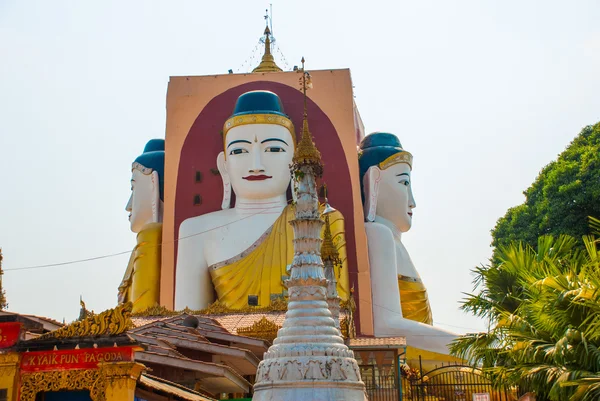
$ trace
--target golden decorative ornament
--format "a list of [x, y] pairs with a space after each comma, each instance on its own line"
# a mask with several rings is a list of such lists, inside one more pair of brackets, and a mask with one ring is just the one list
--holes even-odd
[[9, 364], [18, 363], [20, 360], [20, 354], [16, 353], [4, 353], [0, 354], [0, 364]]
[[386, 159], [379, 164], [379, 168], [383, 170], [387, 169], [393, 165], [401, 163], [407, 163], [412, 170], [413, 157], [412, 154], [406, 151], [402, 151], [391, 156]]
[[[343, 334], [348, 338], [356, 338], [356, 331], [355, 324], [354, 313], [356, 309], [356, 304], [354, 298], [354, 285], [350, 290], [350, 295], [348, 300], [340, 302], [340, 309], [346, 313], [346, 316], [340, 321], [340, 325]], [[346, 331], [346, 335], [343, 332]]]
[[270, 305], [265, 307], [253, 306], [246, 306], [242, 308], [230, 308], [220, 301], [216, 301], [204, 309], [195, 311], [191, 310], [184, 310], [183, 313], [203, 315], [224, 315], [229, 314], [252, 313], [263, 313], [287, 311], [287, 299], [280, 297], [272, 300]]
[[84, 319], [38, 337], [39, 339], [52, 338], [56, 338], [60, 339], [65, 338], [92, 336], [112, 336], [125, 333], [127, 330], [134, 327], [131, 318], [132, 302], [127, 302], [116, 307], [116, 308], [105, 311], [97, 315], [88, 316]]
[[340, 325], [341, 333], [344, 338], [348, 338], [349, 332], [349, 325], [350, 323], [348, 317], [344, 317], [344, 318], [340, 320]]
[[303, 165], [309, 165], [323, 168], [322, 165], [321, 154], [314, 143], [312, 135], [309, 130], [307, 116], [305, 115], [303, 123], [302, 135], [293, 157], [293, 163], [298, 166]]
[[265, 41], [265, 49], [262, 58], [261, 63], [257, 67], [253, 69], [252, 73], [267, 72], [280, 72], [283, 70], [276, 65], [273, 55], [271, 53], [271, 38], [270, 40], [271, 33], [268, 25], [265, 29], [264, 34], [266, 36]]
[[8, 353], [4, 354], [0, 354], [0, 377], [6, 377], [4, 376], [13, 377], [16, 375], [20, 360], [20, 354], [16, 353]]
[[290, 133], [294, 142], [294, 146], [296, 143], [296, 137], [294, 125], [290, 119], [280, 115], [274, 114], [248, 114], [246, 115], [231, 117], [224, 122], [223, 131], [223, 136], [224, 148], [226, 148], [226, 138], [227, 134], [232, 128], [252, 124], [262, 124], [279, 125], [285, 127]]
[[350, 312], [354, 312], [356, 308], [356, 305], [353, 299], [349, 298], [348, 300], [342, 301], [340, 303], [340, 309], [346, 311]]
[[84, 370], [72, 370], [41, 372], [25, 373], [21, 374], [20, 401], [35, 401], [38, 393], [43, 392], [47, 392], [83, 390], [89, 390], [92, 401], [106, 401], [105, 394], [107, 385], [107, 381], [103, 374], [98, 369], [86, 369]]
[[339, 257], [339, 253], [336, 246], [334, 245], [331, 230], [329, 216], [327, 213], [325, 216], [325, 228], [322, 245], [321, 246], [321, 257], [324, 263], [326, 261], [331, 261], [334, 265], [342, 262]]
[[278, 330], [282, 327], [269, 320], [263, 316], [262, 318], [250, 326], [242, 328], [237, 329], [237, 334], [248, 337], [263, 339], [272, 342], [277, 336]]
[[140, 317], [161, 316], [174, 316], [180, 314], [180, 312], [174, 311], [160, 305], [155, 305], [144, 310], [133, 313], [132, 314], [133, 317]]

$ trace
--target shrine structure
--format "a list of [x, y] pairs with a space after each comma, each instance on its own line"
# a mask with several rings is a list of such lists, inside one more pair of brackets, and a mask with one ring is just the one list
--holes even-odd
[[[0, 352], [0, 369], [9, 369], [0, 381], [9, 389], [8, 400], [34, 401], [42, 397], [51, 401], [54, 393], [83, 391], [85, 400], [224, 399], [293, 399], [334, 396], [349, 399], [378, 398], [368, 391], [377, 379], [399, 377], [401, 364], [435, 366], [452, 361], [447, 346], [455, 335], [435, 327], [425, 287], [400, 237], [411, 228], [415, 203], [411, 187], [413, 155], [403, 148], [396, 134], [377, 132], [367, 136], [354, 98], [352, 81], [349, 69], [282, 71], [271, 54], [272, 36], [268, 26], [263, 36], [264, 53], [260, 64], [251, 73], [171, 77], [168, 84], [165, 139], [151, 139], [132, 163], [131, 196], [126, 208], [137, 241], [118, 290], [118, 308], [100, 315], [82, 316], [82, 321], [26, 340], [23, 336]], [[402, 389], [397, 387], [377, 396], [392, 400]]]
[[[415, 367], [420, 363], [428, 368], [457, 360], [449, 355], [447, 344], [456, 336], [434, 326], [426, 289], [401, 240], [402, 233], [410, 230], [415, 203], [411, 188], [412, 155], [402, 147], [396, 135], [378, 132], [367, 136], [354, 98], [349, 69], [310, 71], [306, 101], [299, 86], [301, 67], [287, 72], [278, 67], [271, 52], [272, 36], [268, 26], [263, 34], [264, 52], [261, 63], [249, 74], [171, 77], [168, 85], [166, 137], [158, 149], [153, 139], [132, 167], [131, 229], [138, 234], [138, 244], [152, 244], [146, 252], [141, 246], [136, 247], [120, 290], [121, 299], [134, 301], [134, 313], [150, 314], [178, 310], [223, 321], [232, 333], [249, 333], [272, 341], [283, 324], [290, 290], [286, 286], [293, 265], [296, 192], [298, 182], [290, 171], [301, 133], [294, 127], [303, 127], [304, 103], [314, 142], [326, 167], [317, 187], [321, 213], [326, 208], [323, 186], [327, 185], [327, 202], [336, 211], [328, 216], [328, 227], [336, 262], [330, 264], [340, 307], [338, 324], [362, 366], [386, 365], [398, 370], [401, 360]], [[143, 160], [146, 153], [159, 152], [160, 157]], [[326, 231], [323, 225], [320, 238], [325, 238]], [[136, 267], [136, 262], [153, 265]], [[136, 293], [144, 296], [123, 296]]]

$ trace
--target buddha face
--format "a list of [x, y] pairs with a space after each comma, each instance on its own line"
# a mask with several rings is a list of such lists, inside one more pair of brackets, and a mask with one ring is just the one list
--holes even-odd
[[250, 124], [232, 128], [227, 134], [225, 146], [225, 159], [223, 163], [224, 169], [228, 176], [236, 196], [249, 199], [265, 199], [285, 195], [291, 179], [291, 175], [289, 167], [292, 162], [294, 150], [294, 143], [291, 133], [283, 126], [272, 124]]
[[411, 227], [413, 210], [416, 206], [411, 187], [411, 169], [409, 165], [405, 163], [399, 163], [380, 171], [380, 179], [378, 189], [376, 214], [390, 221], [402, 232], [408, 231]]
[[125, 209], [129, 212], [129, 219], [132, 232], [138, 233], [148, 224], [156, 221], [156, 208], [158, 183], [155, 171], [147, 175], [136, 169], [132, 170], [131, 189], [132, 193]]

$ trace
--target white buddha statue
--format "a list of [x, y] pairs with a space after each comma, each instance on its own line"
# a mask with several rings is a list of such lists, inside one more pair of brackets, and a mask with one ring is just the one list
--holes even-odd
[[[217, 164], [224, 186], [222, 210], [187, 219], [180, 225], [176, 272], [175, 309], [181, 310], [186, 307], [196, 310], [207, 307], [213, 301], [215, 291], [218, 300], [230, 308], [238, 309], [249, 305], [249, 296], [256, 296], [259, 306], [268, 306], [274, 297], [285, 295], [284, 279], [293, 256], [293, 230], [288, 222], [294, 218], [293, 207], [289, 204], [286, 194], [291, 181], [290, 166], [294, 152], [296, 135], [291, 120], [283, 112], [283, 107], [277, 94], [266, 91], [253, 91], [241, 95], [237, 100], [233, 116], [226, 121], [223, 132], [224, 150], [217, 156]], [[344, 268], [339, 291], [347, 296], [348, 290], [347, 268]], [[337, 230], [343, 232], [343, 220], [339, 213]], [[235, 193], [235, 206], [231, 206], [232, 192]]]
[[416, 269], [408, 253], [401, 240], [401, 234], [411, 229], [413, 210], [416, 206], [411, 187], [412, 155], [401, 148], [400, 140], [393, 134], [377, 132], [365, 137], [360, 144], [359, 162], [361, 179], [363, 186], [364, 207], [372, 289], [374, 331], [375, 337], [405, 336], [409, 347], [408, 358], [427, 352], [427, 359], [446, 361], [455, 359], [448, 356], [448, 344], [457, 336], [447, 331], [432, 326], [433, 320], [426, 290]]
[[133, 251], [123, 279], [119, 288], [118, 303], [132, 301], [134, 312], [141, 311], [158, 304], [159, 298], [162, 228], [164, 186], [163, 182], [164, 172], [164, 139], [153, 139], [148, 142], [142, 154], [136, 158], [132, 165], [131, 195], [126, 207], [128, 212], [131, 229], [137, 236], [137, 244]]

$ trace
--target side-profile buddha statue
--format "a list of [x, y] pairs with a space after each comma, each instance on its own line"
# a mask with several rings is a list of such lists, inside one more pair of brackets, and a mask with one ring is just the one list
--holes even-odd
[[[179, 229], [175, 295], [175, 309], [188, 307], [196, 310], [206, 307], [216, 299], [227, 307], [238, 310], [249, 305], [269, 306], [274, 299], [287, 296], [284, 283], [294, 253], [292, 228], [289, 223], [294, 217], [294, 205], [287, 195], [292, 180], [290, 168], [296, 144], [296, 136], [292, 121], [284, 112], [280, 98], [271, 91], [252, 91], [243, 94], [237, 99], [233, 115], [225, 122], [223, 130], [223, 151], [215, 155], [223, 186], [222, 210], [201, 215], [184, 220]], [[341, 258], [345, 261], [344, 220], [338, 211], [330, 216], [332, 233]], [[336, 267], [339, 294], [342, 299], [347, 299], [349, 291], [347, 266]]]
[[411, 229], [413, 210], [416, 206], [411, 187], [412, 154], [403, 149], [398, 138], [394, 134], [377, 132], [364, 137], [359, 147], [359, 165], [363, 196], [364, 213], [367, 221], [365, 225], [367, 234], [373, 306], [374, 332], [376, 337], [402, 336], [406, 337], [409, 348], [441, 354], [436, 356], [428, 355], [428, 358], [448, 360], [448, 344], [456, 337], [451, 333], [433, 326], [432, 315], [426, 289], [401, 239], [401, 234]]
[[152, 139], [146, 145], [143, 153], [135, 159], [132, 165], [131, 195], [126, 207], [128, 212], [131, 229], [137, 236], [137, 243], [131, 255], [127, 269], [119, 289], [118, 299], [120, 303], [133, 301], [133, 312], [142, 311], [159, 303], [162, 228], [164, 187], [163, 183], [165, 154], [164, 139]]

